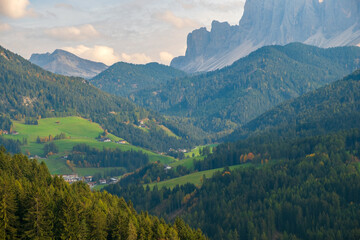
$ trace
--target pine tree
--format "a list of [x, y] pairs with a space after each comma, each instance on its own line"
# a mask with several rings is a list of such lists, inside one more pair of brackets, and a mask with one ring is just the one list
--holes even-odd
[[25, 216], [26, 225], [25, 226], [26, 228], [25, 233], [28, 238], [32, 239], [41, 240], [52, 239], [53, 218], [51, 209], [50, 209], [44, 192], [37, 191], [32, 198], [30, 202], [29, 206], [31, 206]]
[[[9, 183], [4, 180], [0, 177], [0, 235], [0, 239], [15, 239], [16, 235], [16, 220], [17, 222], [16, 212], [15, 195], [13, 189], [11, 188]], [[0, 170], [0, 176], [1, 176], [2, 175]]]
[[128, 225], [128, 235], [127, 240], [136, 240], [137, 238], [137, 231], [135, 226], [131, 220], [131, 218]]

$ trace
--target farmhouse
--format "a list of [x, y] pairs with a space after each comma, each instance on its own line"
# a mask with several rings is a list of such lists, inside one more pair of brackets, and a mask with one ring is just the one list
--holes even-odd
[[172, 167], [168, 165], [165, 165], [164, 168], [165, 171], [173, 169], [172, 168]]
[[102, 138], [98, 141], [106, 143], [107, 142], [111, 142], [111, 139], [107, 138]]
[[85, 176], [85, 178], [84, 176], [85, 182], [89, 182], [87, 183], [92, 182], [93, 177], [91, 176]]

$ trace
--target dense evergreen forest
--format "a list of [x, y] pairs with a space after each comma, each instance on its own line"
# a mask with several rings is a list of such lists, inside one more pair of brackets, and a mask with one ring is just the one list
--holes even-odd
[[118, 62], [113, 65], [90, 80], [91, 83], [98, 87], [102, 90], [113, 94], [128, 98], [133, 99], [134, 95], [133, 94], [142, 90], [151, 88], [158, 87], [170, 80], [177, 78], [185, 77], [186, 73], [180, 70], [171, 67], [156, 63], [149, 63], [144, 65], [138, 64], [134, 64], [122, 62]]
[[[253, 156], [248, 162], [253, 162], [253, 167], [233, 171], [227, 170], [218, 173], [212, 178], [203, 180], [203, 185], [199, 189], [190, 184], [170, 190], [165, 188], [152, 190], [139, 185], [129, 185], [121, 187], [120, 183], [106, 189], [111, 193], [118, 194], [133, 202], [136, 209], [148, 210], [152, 213], [171, 219], [175, 216], [181, 215], [192, 227], [199, 227], [212, 239], [346, 239], [360, 239], [360, 165], [360, 130], [355, 129], [323, 136], [312, 137], [295, 139], [291, 141], [281, 140], [271, 141], [259, 138], [248, 141], [219, 145], [211, 157], [204, 161], [205, 166], [216, 167], [242, 163], [245, 156]], [[210, 164], [219, 164], [214, 166]]]
[[[50, 73], [32, 64], [18, 55], [12, 53], [4, 48], [0, 47], [0, 84], [1, 82], [0, 96], [2, 103], [0, 106], [0, 113], [9, 114], [9, 117], [17, 120], [35, 118], [61, 116], [80, 116], [89, 119], [100, 124], [103, 128], [135, 145], [162, 152], [166, 151], [170, 148], [188, 148], [201, 142], [190, 137], [197, 131], [188, 126], [182, 128], [153, 112], [137, 106], [126, 99], [108, 94], [94, 87], [86, 80], [79, 78], [67, 77]], [[149, 131], [145, 131], [134, 126], [144, 119], [149, 119]], [[179, 138], [169, 136], [159, 125], [165, 125], [179, 136]]]
[[[169, 81], [160, 87], [145, 90], [134, 94], [134, 101], [139, 104], [156, 110], [167, 115], [181, 117], [187, 117], [188, 121], [208, 132], [219, 132], [235, 128], [248, 122], [268, 110], [285, 101], [296, 97], [339, 79], [360, 67], [360, 49], [356, 47], [346, 47], [323, 49], [298, 43], [293, 43], [285, 46], [270, 46], [264, 47], [239, 60], [230, 66], [216, 71]], [[180, 117], [179, 123], [186, 121]]]
[[34, 160], [28, 160], [26, 156], [20, 155], [10, 156], [2, 146], [0, 150], [0, 239], [95, 239], [99, 240], [118, 239], [127, 239], [131, 240], [142, 239], [187, 239], [191, 240], [206, 239], [200, 230], [192, 230], [181, 219], [177, 219], [172, 226], [163, 221], [144, 212], [137, 214], [131, 205], [127, 205], [124, 200], [106, 193], [92, 192], [86, 184], [80, 182], [69, 185], [62, 178], [51, 176], [43, 163], [39, 164]]
[[80, 144], [73, 147], [72, 153], [68, 155], [69, 162], [77, 167], [98, 167], [96, 168], [105, 167], [124, 167], [129, 171], [133, 171], [149, 163], [149, 156], [139, 151], [122, 151], [119, 149], [106, 149], [100, 150], [91, 147], [85, 144]]
[[239, 139], [248, 137], [249, 135], [260, 134], [264, 135], [264, 131], [270, 134], [275, 134], [285, 137], [307, 136], [323, 134], [330, 132], [335, 132], [344, 129], [356, 128], [359, 126], [360, 112], [360, 69], [342, 79], [326, 86], [297, 98], [284, 103], [267, 112], [235, 131], [229, 136], [224, 138], [225, 141], [234, 141]]
[[4, 131], [7, 131], [9, 134], [12, 130], [13, 125], [9, 116], [8, 115], [4, 115], [0, 114], [0, 135], [3, 134]]

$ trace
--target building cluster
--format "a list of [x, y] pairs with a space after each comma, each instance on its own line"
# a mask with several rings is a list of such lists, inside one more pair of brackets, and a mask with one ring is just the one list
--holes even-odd
[[17, 135], [20, 133], [16, 131], [14, 131], [10, 132], [6, 130], [1, 130], [0, 128], [0, 135]]
[[[98, 140], [100, 141], [98, 142], [105, 142], [103, 143], [112, 142], [112, 140], [108, 138], [102, 138]], [[115, 141], [115, 143], [120, 144], [126, 144], [128, 143], [124, 140], [118, 140], [120, 141]]]
[[187, 153], [187, 150], [185, 149], [176, 149], [178, 150], [171, 148], [167, 151], [170, 152], [178, 152]]
[[92, 176], [89, 176], [79, 177], [78, 174], [72, 174], [70, 175], [61, 175], [62, 178], [67, 182], [71, 184], [75, 182], [77, 182], [81, 181], [87, 183], [91, 188], [95, 186], [99, 183], [100, 185], [107, 184], [114, 184], [120, 181], [119, 180], [118, 178], [102, 179], [101, 178], [98, 182], [94, 181]]

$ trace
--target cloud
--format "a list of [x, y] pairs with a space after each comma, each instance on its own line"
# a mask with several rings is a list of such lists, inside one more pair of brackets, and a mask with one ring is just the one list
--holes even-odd
[[79, 26], [75, 27], [76, 26], [68, 27], [62, 27], [49, 29], [45, 31], [46, 34], [51, 37], [56, 39], [70, 41], [78, 41], [85, 40], [97, 37], [100, 35], [96, 29], [90, 24], [86, 24], [86, 25]]
[[21, 18], [30, 14], [31, 14], [31, 11], [28, 11], [27, 8], [30, 3], [29, 0], [0, 0], [0, 14], [4, 15], [11, 18], [18, 19], [16, 18]]
[[124, 53], [123, 52], [121, 56], [123, 61], [133, 63], [139, 64], [143, 64], [151, 62], [153, 60], [150, 57], [143, 53], [137, 53], [129, 55], [129, 54]]
[[165, 51], [161, 52], [160, 53], [160, 59], [163, 64], [165, 64], [169, 65], [171, 61], [174, 57], [173, 55]]
[[224, 12], [233, 11], [240, 8], [241, 10], [244, 6], [245, 2], [245, 0], [225, 0], [221, 1], [215, 0], [175, 0], [185, 9], [192, 9], [196, 8], [203, 9], [205, 8], [216, 12]]
[[196, 22], [190, 19], [186, 18], [182, 18], [175, 16], [173, 12], [169, 11], [164, 11], [166, 12], [159, 13], [155, 15], [156, 18], [172, 25], [179, 29], [181, 29], [187, 27], [197, 27], [198, 25]]
[[107, 46], [103, 46], [95, 45], [95, 46], [91, 48], [83, 45], [80, 45], [74, 48], [72, 47], [65, 47], [62, 49], [70, 52], [80, 57], [94, 61], [101, 62], [106, 63], [104, 64], [110, 65], [114, 64], [116, 62], [120, 61], [120, 57], [116, 54], [113, 48]]
[[199, 0], [199, 4], [201, 7], [205, 7], [213, 11], [215, 11], [219, 12], [220, 11], [225, 12], [232, 11], [236, 9], [243, 9], [245, 4], [245, 1], [233, 0], [225, 1], [221, 2], [217, 1]]
[[0, 23], [0, 32], [10, 30], [11, 28], [9, 24], [4, 23]]
[[64, 3], [57, 3], [59, 4], [55, 4], [55, 8], [61, 8], [70, 10], [74, 9], [73, 5]]
[[186, 1], [182, 0], [176, 0], [183, 8], [188, 10], [191, 9], [195, 8], [196, 6], [193, 1], [185, 0]]

